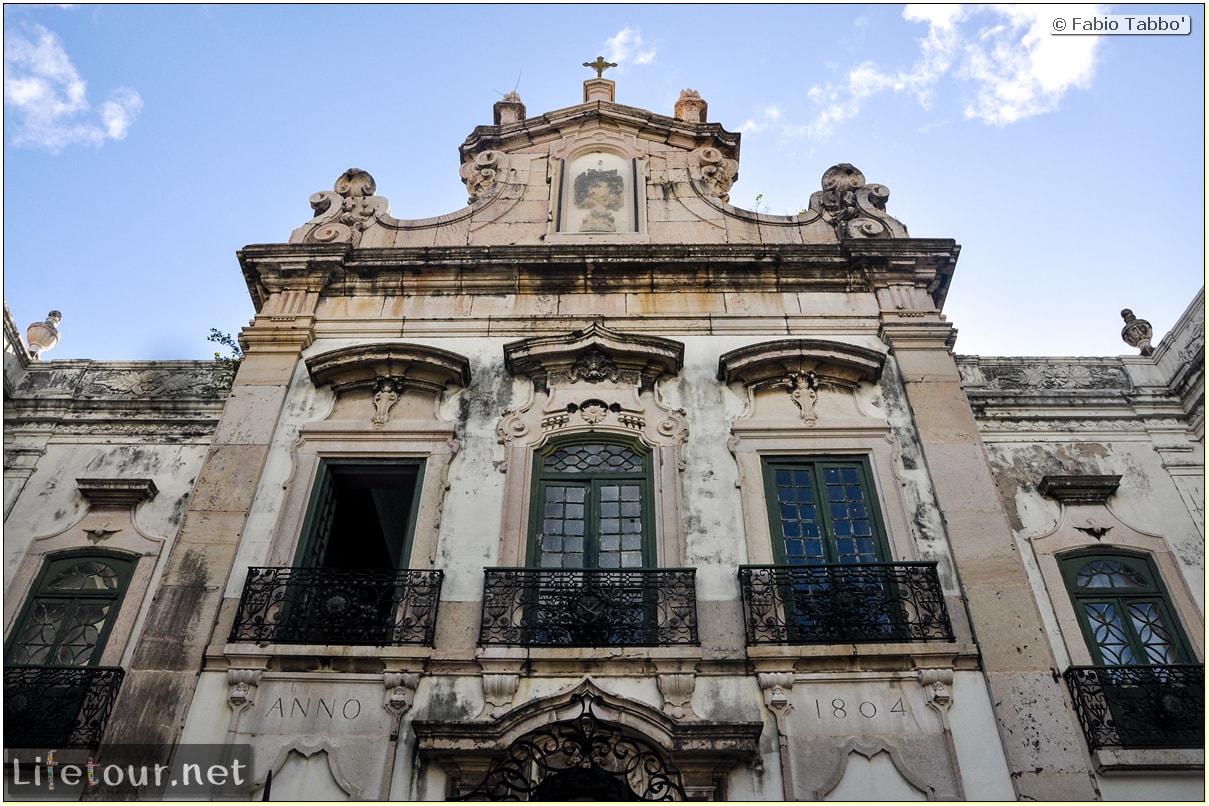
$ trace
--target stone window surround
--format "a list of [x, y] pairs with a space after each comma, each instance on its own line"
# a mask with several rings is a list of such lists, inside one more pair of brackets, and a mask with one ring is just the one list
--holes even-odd
[[131, 559], [135, 562], [97, 666], [120, 666], [129, 659], [127, 649], [134, 634], [166, 540], [143, 533], [134, 522], [135, 510], [138, 504], [155, 496], [158, 491], [151, 479], [76, 479], [77, 486], [90, 505], [83, 518], [68, 529], [32, 540], [14, 576], [5, 605], [5, 634], [10, 635], [47, 563], [67, 553], [93, 551]]
[[[469, 362], [457, 354], [417, 344], [389, 343], [361, 345], [332, 350], [306, 358], [307, 367], [315, 386], [331, 385], [337, 399], [326, 419], [304, 425], [292, 452], [293, 468], [290, 485], [283, 500], [267, 560], [272, 567], [293, 565], [322, 460], [413, 459], [422, 460], [419, 496], [408, 568], [432, 569], [435, 563], [437, 538], [450, 465], [460, 446], [455, 434], [455, 423], [439, 419], [437, 412], [441, 394], [448, 386], [465, 387], [469, 382]], [[391, 378], [398, 390], [398, 405], [380, 403], [380, 379]]]
[[[1044, 584], [1044, 592], [1037, 590], [1039, 605], [1044, 609], [1047, 605], [1057, 622], [1061, 644], [1054, 649], [1059, 663], [1065, 658], [1067, 667], [1094, 665], [1061, 570], [1061, 557], [1077, 550], [1100, 549], [1106, 552], [1121, 550], [1146, 555], [1152, 561], [1173, 613], [1199, 663], [1204, 663], [1204, 629], [1192, 629], [1204, 621], [1179, 568], [1179, 562], [1162, 537], [1137, 530], [1118, 519], [1106, 504], [1121, 477], [1058, 477], [1044, 477], [1038, 488], [1041, 493], [1058, 500], [1061, 507], [1056, 526], [1050, 532], [1028, 538]], [[1140, 770], [1204, 770], [1204, 749], [1128, 749], [1105, 747], [1090, 754], [1097, 772], [1135, 774]]]
[[[862, 384], [873, 384], [879, 377], [886, 356], [867, 348], [819, 339], [791, 339], [757, 343], [725, 353], [719, 360], [718, 379], [729, 384], [743, 383], [748, 397], [747, 410], [733, 422], [729, 446], [738, 466], [740, 490], [749, 564], [774, 564], [772, 535], [767, 512], [768, 491], [764, 490], [764, 457], [813, 457], [860, 458], [868, 462], [872, 486], [871, 495], [882, 516], [891, 561], [918, 561], [906, 502], [900, 497], [887, 494], [905, 484], [895, 474], [898, 445], [888, 420], [868, 415], [855, 398]], [[798, 387], [788, 382], [790, 376], [805, 377], [813, 377], [811, 393], [817, 397], [832, 396], [838, 406], [850, 409], [851, 416], [832, 418], [825, 413], [815, 419], [813, 407], [799, 402]], [[760, 399], [779, 397], [793, 398], [802, 415], [795, 421], [764, 414], [772, 408]]]
[[1029, 538], [1048, 598], [1062, 637], [1063, 646], [1058, 648], [1060, 662], [1064, 653], [1071, 666], [1094, 665], [1062, 574], [1060, 560], [1063, 555], [1082, 549], [1123, 550], [1146, 555], [1153, 561], [1161, 586], [1166, 590], [1173, 613], [1199, 662], [1204, 662], [1204, 630], [1195, 628], [1202, 622], [1201, 614], [1179, 568], [1179, 562], [1162, 537], [1140, 531], [1119, 520], [1106, 505], [1115, 484], [1100, 497], [1072, 496], [1057, 491], [1058, 484], [1043, 484], [1039, 489], [1045, 494], [1059, 499], [1061, 508], [1057, 524], [1050, 532]]
[[[639, 442], [650, 451], [655, 567], [680, 567], [684, 560], [684, 540], [680, 515], [678, 473], [681, 468], [680, 446], [688, 437], [682, 413], [663, 405], [654, 386], [658, 377], [679, 373], [684, 346], [671, 340], [616, 332], [595, 323], [574, 333], [535, 337], [507, 344], [504, 348], [507, 370], [514, 376], [528, 377], [532, 383], [529, 400], [505, 411], [496, 430], [506, 457], [500, 468], [506, 472], [499, 564], [508, 568], [525, 566], [534, 479], [534, 455], [553, 440], [601, 433]], [[606, 404], [599, 412], [579, 405], [588, 401]]]

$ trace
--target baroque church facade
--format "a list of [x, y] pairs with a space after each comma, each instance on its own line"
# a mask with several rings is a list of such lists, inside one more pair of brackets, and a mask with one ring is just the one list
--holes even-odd
[[[1127, 311], [1125, 337], [1141, 354], [1107, 358], [958, 357], [943, 306], [961, 248], [951, 239], [913, 237], [888, 211], [889, 190], [846, 163], [829, 168], [802, 214], [782, 218], [729, 205], [741, 138], [707, 119], [706, 101], [686, 89], [670, 117], [618, 104], [600, 61], [580, 104], [531, 118], [513, 93], [459, 147], [469, 206], [428, 220], [395, 220], [367, 171], [351, 169], [309, 200], [315, 214], [283, 243], [248, 245], [237, 254], [257, 315], [240, 334], [241, 362], [42, 360], [55, 338], [55, 316], [23, 336], [5, 314], [5, 782], [10, 791], [55, 749], [58, 758], [166, 764], [191, 747], [242, 748], [248, 765], [202, 797], [260, 799], [1203, 800], [1204, 644], [1204, 291], [1156, 346], [1146, 324]], [[83, 797], [172, 794], [108, 779], [79, 787]]]

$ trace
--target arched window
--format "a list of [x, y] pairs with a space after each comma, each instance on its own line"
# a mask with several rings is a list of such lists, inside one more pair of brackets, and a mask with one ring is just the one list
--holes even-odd
[[1121, 552], [1109, 553], [1079, 554], [1061, 559], [1062, 572], [1080, 624], [1095, 664], [1106, 666], [1139, 666], [1193, 663], [1193, 656], [1176, 620], [1153, 563], [1149, 557]]
[[650, 452], [637, 444], [609, 440], [594, 434], [590, 441], [558, 442], [537, 454], [534, 477], [535, 485], [528, 557], [530, 568], [588, 568], [611, 569], [646, 568], [655, 566], [651, 505]]
[[134, 560], [111, 554], [75, 553], [49, 559], [35, 585], [31, 596], [10, 638], [6, 659], [11, 664], [33, 666], [95, 666], [99, 664], [109, 632], [113, 625], [134, 566]]

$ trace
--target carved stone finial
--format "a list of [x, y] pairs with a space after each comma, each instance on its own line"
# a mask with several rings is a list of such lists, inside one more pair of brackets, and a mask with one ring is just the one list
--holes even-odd
[[526, 116], [526, 109], [518, 93], [514, 91], [506, 92], [501, 100], [495, 103], [493, 111], [495, 125], [503, 125], [523, 121]]
[[706, 123], [708, 106], [697, 91], [692, 89], [683, 89], [674, 107], [674, 118], [694, 123]]
[[603, 56], [598, 56], [594, 62], [587, 62], [583, 63], [583, 66], [596, 70], [597, 74], [597, 78], [602, 78], [604, 70], [614, 67], [618, 67], [617, 63], [606, 62]]
[[37, 322], [28, 326], [26, 336], [29, 347], [30, 357], [37, 360], [41, 353], [52, 348], [58, 343], [60, 336], [57, 325], [61, 322], [62, 314], [56, 310], [51, 310], [43, 322]]
[[1146, 320], [1136, 318], [1131, 309], [1125, 309], [1120, 312], [1125, 324], [1121, 332], [1121, 338], [1127, 344], [1140, 350], [1140, 355], [1149, 356], [1154, 352], [1150, 341], [1153, 335], [1152, 325]]
[[365, 197], [374, 195], [376, 191], [376, 184], [370, 173], [358, 168], [349, 168], [335, 181], [334, 190], [343, 197], [347, 198], [355, 196]]

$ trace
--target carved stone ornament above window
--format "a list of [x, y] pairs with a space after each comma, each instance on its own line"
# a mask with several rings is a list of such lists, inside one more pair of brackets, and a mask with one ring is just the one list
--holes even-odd
[[1105, 504], [1110, 496], [1118, 489], [1121, 479], [1121, 475], [1046, 475], [1038, 485], [1038, 493], [1068, 504]]
[[581, 330], [571, 333], [536, 337], [506, 344], [504, 348], [506, 366], [510, 374], [528, 376], [541, 388], [549, 388], [552, 384], [581, 382], [596, 383], [608, 381], [640, 386], [644, 389], [652, 388], [655, 380], [665, 374], [677, 374], [682, 366], [683, 345], [675, 341], [646, 335], [616, 332], [595, 322]]
[[[879, 378], [885, 359], [882, 353], [865, 347], [818, 339], [787, 339], [756, 344], [734, 350], [720, 356], [717, 378], [727, 383], [742, 383], [747, 387], [749, 396], [748, 418], [782, 418], [793, 410], [805, 425], [814, 426], [820, 418], [818, 407], [821, 391], [839, 391], [850, 397], [862, 382], [873, 383]], [[786, 410], [780, 398], [787, 398], [794, 408]]]
[[345, 419], [364, 417], [375, 429], [387, 426], [392, 417], [415, 420], [435, 418], [441, 394], [448, 386], [466, 387], [470, 379], [468, 360], [461, 355], [429, 346], [405, 343], [379, 343], [337, 349], [306, 358], [306, 364], [312, 380], [318, 386], [331, 385], [337, 397], [337, 409], [331, 417]]

